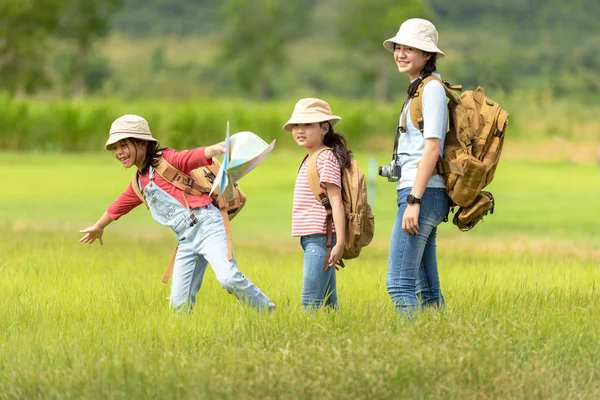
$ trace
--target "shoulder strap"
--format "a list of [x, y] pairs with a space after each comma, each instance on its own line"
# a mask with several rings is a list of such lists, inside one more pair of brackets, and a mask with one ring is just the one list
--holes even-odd
[[138, 177], [138, 172], [136, 172], [132, 178], [131, 183], [132, 188], [138, 197], [143, 203], [146, 207], [147, 208], [149, 208], [147, 203], [143, 195], [139, 186]]
[[326, 196], [325, 190], [321, 188], [320, 183], [320, 178], [318, 174], [317, 166], [317, 162], [319, 155], [323, 152], [327, 150], [331, 150], [331, 148], [325, 146], [318, 149], [307, 159], [307, 179], [312, 192], [319, 201], [322, 202], [322, 196]]
[[[414, 126], [418, 128], [423, 134], [424, 126], [424, 121], [422, 113], [422, 94], [426, 83], [435, 80], [441, 83], [446, 92], [446, 96], [452, 101], [456, 102], [462, 90], [462, 85], [451, 85], [448, 81], [443, 81], [431, 74], [430, 76], [426, 77], [418, 88], [413, 99], [410, 104], [410, 116]], [[404, 124], [404, 119], [402, 115], [401, 119]]]
[[442, 81], [434, 75], [431, 75], [423, 79], [417, 90], [410, 103], [410, 117], [415, 127], [417, 127], [423, 134], [424, 127], [422, 111], [422, 95], [425, 85], [429, 82], [433, 80], [437, 80], [445, 87]]
[[190, 176], [178, 170], [163, 158], [161, 158], [158, 164], [155, 168], [155, 171], [159, 173], [163, 178], [178, 188], [184, 191], [185, 195], [190, 194], [198, 195], [207, 194], [210, 192], [210, 188], [203, 187], [195, 180]]
[[[324, 146], [315, 151], [307, 160], [307, 179], [311, 190], [317, 199], [324, 207], [326, 211], [326, 253], [324, 261], [324, 267], [325, 271], [329, 267], [328, 262], [331, 254], [332, 248], [333, 222], [333, 215], [331, 205], [325, 191], [320, 187], [320, 179], [317, 168], [317, 161], [320, 154], [325, 151], [332, 149], [328, 147]], [[340, 234], [344, 234], [342, 231]]]
[[[430, 75], [424, 79], [422, 83], [419, 86], [410, 104], [410, 116], [414, 126], [418, 128], [423, 135], [424, 129], [424, 119], [422, 113], [422, 94], [425, 84], [433, 80], [440, 82], [445, 90], [447, 98], [451, 101], [458, 101], [458, 93], [462, 91], [462, 85], [452, 85], [446, 81], [442, 81], [434, 75]], [[445, 165], [441, 156], [440, 156], [432, 172], [432, 175], [443, 174], [450, 170]], [[404, 124], [404, 110], [401, 119]], [[455, 123], [450, 119], [451, 126]]]

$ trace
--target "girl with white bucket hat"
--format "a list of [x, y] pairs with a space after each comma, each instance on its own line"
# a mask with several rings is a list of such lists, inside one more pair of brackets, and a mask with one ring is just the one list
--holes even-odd
[[[418, 307], [419, 296], [422, 306], [444, 306], [444, 299], [441, 292], [436, 255], [436, 240], [437, 226], [446, 219], [449, 209], [449, 201], [443, 176], [433, 172], [437, 162], [442, 155], [448, 122], [447, 96], [440, 76], [436, 71], [436, 61], [446, 55], [438, 46], [438, 33], [432, 22], [422, 19], [414, 18], [405, 21], [395, 36], [383, 42], [384, 47], [393, 54], [393, 58], [400, 73], [407, 74], [410, 80], [407, 98], [400, 113], [394, 148], [392, 164], [400, 166], [400, 173], [396, 183], [398, 212], [392, 231], [386, 283], [388, 291], [397, 309], [409, 315]], [[418, 88], [422, 94], [422, 126], [415, 126], [410, 117], [411, 101]], [[427, 78], [432, 76], [438, 79]]]
[[[348, 148], [342, 134], [334, 131], [333, 127], [342, 118], [333, 114], [328, 103], [323, 100], [315, 98], [304, 98], [297, 102], [290, 118], [282, 128], [291, 133], [297, 144], [305, 149], [307, 153], [302, 162], [297, 174], [294, 191], [292, 218], [292, 236], [300, 238], [300, 244], [304, 252], [302, 293], [301, 298], [302, 306], [309, 311], [325, 306], [335, 310], [339, 309], [336, 282], [336, 263], [341, 259], [345, 244], [345, 215], [342, 201], [341, 188], [342, 183], [341, 170], [349, 166], [352, 160], [352, 153]], [[318, 185], [325, 190], [330, 203], [333, 216], [333, 226], [331, 238], [331, 252], [327, 255], [327, 211], [323, 204], [317, 200], [310, 187], [307, 172], [309, 163], [313, 160], [316, 156], [316, 167], [318, 174]], [[336, 238], [335, 231], [342, 233]]]
[[[271, 300], [239, 271], [235, 258], [228, 260], [228, 243], [221, 212], [212, 203], [212, 199], [206, 194], [198, 195], [185, 192], [154, 171], [161, 158], [183, 173], [188, 174], [195, 169], [212, 163], [212, 157], [225, 153], [225, 144], [221, 143], [181, 152], [171, 148], [161, 148], [153, 136], [145, 119], [136, 115], [124, 115], [113, 122], [105, 147], [120, 161], [125, 168], [137, 167], [136, 182], [155, 220], [173, 230], [178, 240], [178, 247], [175, 257], [170, 299], [171, 306], [178, 310], [192, 310], [209, 262], [219, 282], [227, 291], [253, 307], [270, 310], [276, 308]], [[101, 245], [105, 227], [140, 205], [142, 201], [135, 192], [131, 182], [127, 188], [108, 208], [101, 218], [93, 226], [79, 231], [84, 234], [79, 242], [92, 244], [97, 239]]]

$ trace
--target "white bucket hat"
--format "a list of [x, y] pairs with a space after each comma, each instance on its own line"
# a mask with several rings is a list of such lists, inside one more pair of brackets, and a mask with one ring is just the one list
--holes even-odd
[[403, 45], [416, 48], [429, 53], [437, 53], [437, 59], [441, 58], [446, 55], [437, 47], [438, 39], [438, 33], [434, 25], [428, 20], [417, 18], [413, 18], [405, 21], [400, 27], [396, 35], [393, 37], [383, 42], [383, 46], [389, 51], [393, 53], [395, 44]]
[[108, 139], [105, 146], [107, 150], [109, 150], [109, 146], [123, 139], [130, 138], [134, 138], [147, 141], [157, 142], [156, 138], [153, 138], [147, 121], [143, 118], [137, 115], [127, 114], [116, 119], [111, 126]]
[[332, 127], [342, 118], [333, 114], [329, 105], [326, 101], [316, 98], [303, 98], [297, 102], [293, 111], [292, 115], [288, 121], [283, 127], [284, 130], [291, 131], [293, 124], [323, 122], [328, 121]]

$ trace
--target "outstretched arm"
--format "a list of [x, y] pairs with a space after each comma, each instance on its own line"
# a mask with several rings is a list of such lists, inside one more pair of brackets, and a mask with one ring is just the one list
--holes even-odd
[[206, 159], [212, 159], [214, 156], [223, 154], [225, 151], [225, 142], [219, 142], [221, 143], [213, 144], [215, 145], [205, 147], [205, 155]]
[[185, 173], [189, 173], [196, 168], [212, 164], [212, 158], [217, 155], [222, 155], [225, 151], [225, 142], [221, 142], [210, 146], [202, 147], [189, 150], [164, 152], [163, 155], [167, 161], [176, 168]]
[[92, 226], [85, 229], [80, 230], [80, 233], [85, 233], [84, 237], [83, 237], [78, 241], [82, 243], [87, 243], [91, 244], [98, 238], [100, 245], [103, 245], [102, 235], [105, 227], [113, 221], [110, 217], [106, 211], [99, 220]]

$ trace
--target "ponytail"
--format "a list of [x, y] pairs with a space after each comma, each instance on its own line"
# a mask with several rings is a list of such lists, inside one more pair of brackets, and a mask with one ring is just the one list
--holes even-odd
[[[141, 168], [140, 173], [144, 174], [148, 171], [150, 166], [155, 167], [157, 166], [162, 156], [162, 151], [166, 148], [161, 148], [159, 142], [146, 141], [147, 143], [146, 151], [146, 155], [144, 160], [142, 170]], [[135, 142], [141, 142], [141, 140], [132, 138], [131, 140]]]
[[436, 71], [436, 63], [437, 53], [425, 53], [432, 56], [427, 60], [419, 78], [410, 84], [407, 91], [409, 98], [412, 98], [415, 94], [418, 88], [424, 79], [429, 76]]
[[352, 151], [348, 148], [346, 140], [344, 136], [340, 133], [334, 131], [332, 125], [328, 122], [322, 122], [328, 124], [328, 132], [325, 134], [323, 142], [324, 145], [331, 148], [342, 169], [350, 167], [352, 160]]

